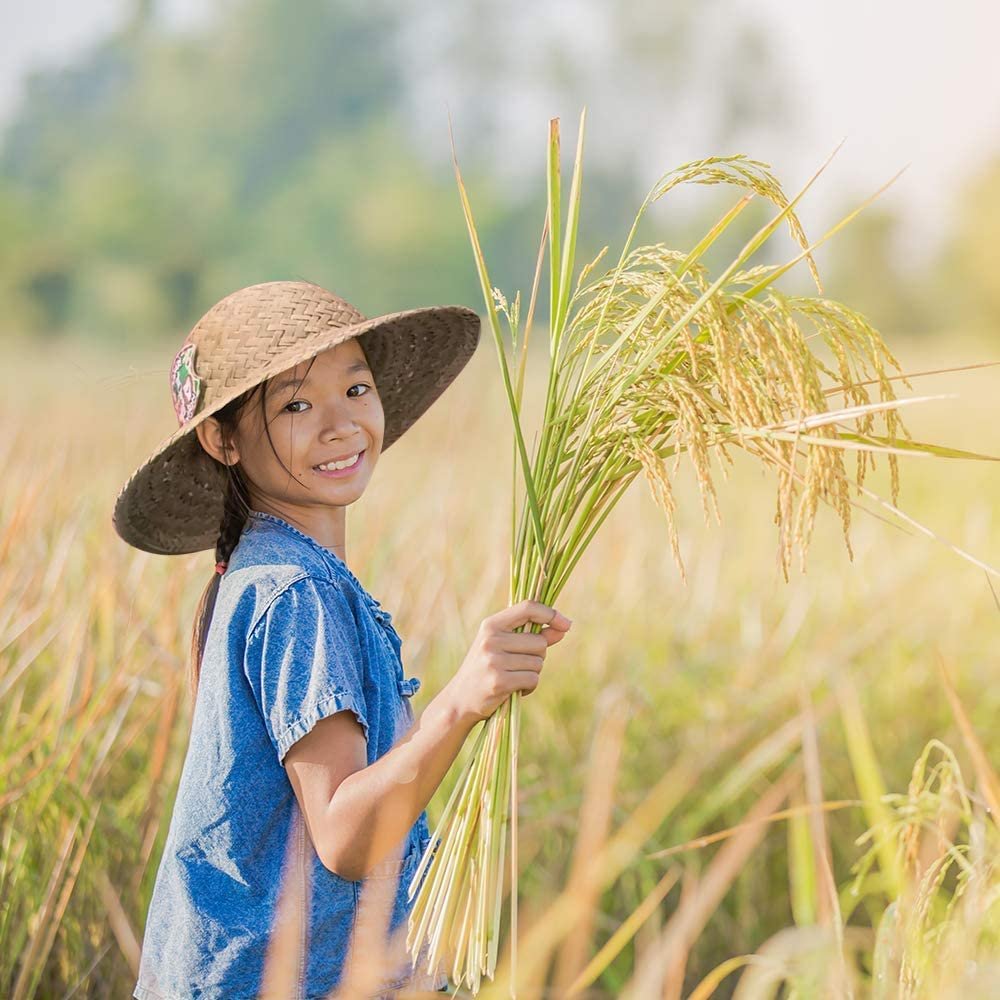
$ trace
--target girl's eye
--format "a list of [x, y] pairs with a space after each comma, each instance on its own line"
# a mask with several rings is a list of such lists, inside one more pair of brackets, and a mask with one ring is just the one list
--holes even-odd
[[[284, 410], [293, 413], [301, 413], [306, 409], [311, 408], [311, 404], [303, 400], [294, 400], [285, 405]], [[365, 395], [372, 387], [366, 383], [358, 383], [349, 387], [348, 394], [355, 388], [362, 388], [366, 391], [358, 395]], [[354, 396], [351, 398], [358, 398], [358, 396]]]

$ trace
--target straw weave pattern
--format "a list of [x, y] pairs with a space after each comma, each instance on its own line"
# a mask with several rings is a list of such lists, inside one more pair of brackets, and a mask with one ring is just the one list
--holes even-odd
[[193, 430], [207, 417], [250, 388], [350, 338], [357, 337], [372, 371], [385, 416], [383, 452], [414, 424], [462, 370], [477, 347], [481, 324], [476, 312], [464, 306], [437, 306], [403, 311], [368, 319], [343, 298], [309, 282], [281, 281], [246, 287], [222, 299], [201, 318], [184, 341], [197, 347], [193, 364], [202, 385], [196, 412], [131, 477], [118, 496], [113, 515], [114, 526], [124, 540], [135, 547], [159, 554], [178, 554], [214, 548], [223, 514], [224, 470], [204, 452]]
[[209, 407], [226, 390], [246, 384], [258, 371], [271, 368], [274, 359], [289, 356], [306, 341], [311, 341], [323, 333], [364, 323], [367, 319], [358, 310], [333, 293], [309, 284], [281, 282], [255, 286], [228, 296], [211, 309], [193, 329], [187, 340], [198, 347], [198, 372], [204, 383], [204, 406]]

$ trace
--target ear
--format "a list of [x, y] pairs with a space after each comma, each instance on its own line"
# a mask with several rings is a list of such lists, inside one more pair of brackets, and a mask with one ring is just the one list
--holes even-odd
[[208, 417], [194, 429], [204, 450], [211, 456], [224, 465], [235, 465], [239, 460], [239, 453], [235, 442], [230, 441], [227, 449], [221, 425], [215, 417]]

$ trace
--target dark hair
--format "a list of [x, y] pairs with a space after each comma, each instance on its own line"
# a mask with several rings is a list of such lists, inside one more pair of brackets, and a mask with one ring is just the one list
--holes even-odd
[[[251, 482], [238, 462], [231, 464], [221, 463], [212, 456], [208, 457], [225, 471], [226, 479], [222, 517], [215, 551], [216, 564], [227, 564], [239, 540], [251, 510]], [[191, 666], [189, 687], [193, 704], [196, 697], [206, 639], [213, 614], [222, 574], [216, 569], [202, 594], [195, 612], [190, 651]], [[268, 379], [237, 397], [212, 415], [221, 425], [224, 451], [227, 455], [242, 413], [255, 396], [259, 397], [262, 421], [272, 451], [286, 472], [292, 475], [282, 461], [275, 448], [266, 411]], [[314, 362], [314, 357], [296, 387], [296, 392], [307, 376]]]

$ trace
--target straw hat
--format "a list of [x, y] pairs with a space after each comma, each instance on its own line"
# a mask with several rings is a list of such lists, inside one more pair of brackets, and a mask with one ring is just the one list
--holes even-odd
[[221, 528], [226, 472], [202, 448], [194, 429], [208, 417], [255, 385], [353, 337], [357, 337], [372, 370], [386, 420], [382, 452], [398, 439], [450, 385], [472, 356], [479, 340], [480, 320], [475, 311], [461, 306], [438, 306], [406, 310], [368, 319], [344, 299], [312, 283], [301, 281], [273, 281], [240, 289], [218, 302], [194, 325], [171, 367], [171, 393], [180, 426], [130, 478], [117, 497], [112, 518], [116, 531], [130, 545], [157, 554], [180, 554], [214, 548]]

